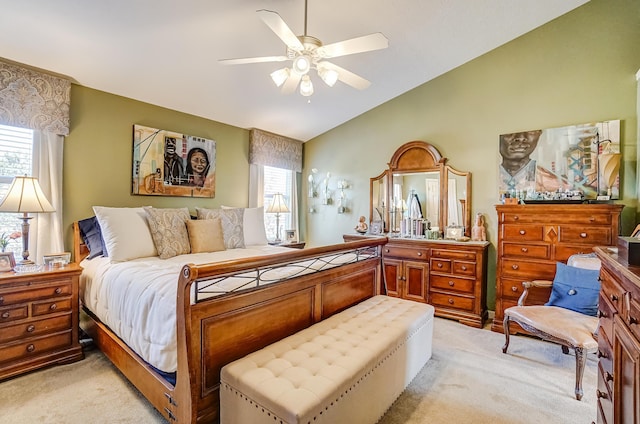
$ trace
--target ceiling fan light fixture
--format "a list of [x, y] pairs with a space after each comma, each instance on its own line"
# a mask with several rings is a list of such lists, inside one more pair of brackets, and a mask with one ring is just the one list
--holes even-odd
[[301, 80], [300, 85], [300, 94], [303, 96], [307, 97], [313, 95], [314, 92], [313, 85], [308, 75], [304, 75]]
[[330, 87], [333, 87], [337, 81], [339, 77], [338, 72], [332, 69], [328, 69], [323, 67], [319, 67], [318, 72], [318, 74], [323, 81]]
[[289, 77], [290, 75], [290, 69], [285, 67], [275, 71], [270, 74], [271, 77], [276, 86], [280, 88]]
[[312, 64], [310, 56], [305, 55], [298, 55], [294, 60], [292, 66], [292, 70], [299, 75], [306, 75], [310, 69]]

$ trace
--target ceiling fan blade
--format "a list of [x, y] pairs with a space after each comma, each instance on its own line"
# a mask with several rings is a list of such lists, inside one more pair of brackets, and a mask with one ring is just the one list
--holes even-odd
[[217, 61], [221, 63], [227, 65], [247, 64], [254, 63], [275, 62], [279, 62], [288, 60], [287, 56], [266, 56], [264, 57], [241, 58], [231, 59], [222, 59]]
[[281, 90], [283, 94], [289, 94], [294, 93], [301, 79], [301, 75], [292, 72], [283, 85]]
[[371, 83], [367, 80], [349, 71], [330, 62], [322, 61], [321, 65], [327, 69], [332, 69], [338, 73], [338, 79], [346, 84], [351, 86], [357, 89], [361, 90], [365, 89], [369, 87]]
[[388, 47], [388, 40], [381, 32], [367, 35], [330, 44], [318, 48], [318, 53], [325, 58], [330, 58], [365, 52], [374, 50], [383, 49]]
[[304, 47], [296, 35], [291, 30], [277, 12], [262, 9], [257, 11], [257, 12], [266, 25], [291, 49], [298, 51], [304, 50]]

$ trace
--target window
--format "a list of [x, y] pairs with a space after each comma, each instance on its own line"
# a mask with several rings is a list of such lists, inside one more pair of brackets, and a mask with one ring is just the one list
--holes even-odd
[[[4, 198], [9, 188], [14, 177], [18, 175], [32, 175], [33, 130], [15, 127], [0, 125], [0, 199]], [[20, 214], [0, 213], [0, 239], [6, 239], [12, 234], [21, 230]], [[8, 240], [6, 247], [7, 252], [14, 252], [15, 258], [20, 258], [22, 253], [22, 243], [20, 238]], [[0, 248], [2, 248], [2, 243], [0, 240]]]
[[[277, 193], [282, 193], [289, 210], [293, 210], [291, 202], [293, 197], [293, 178], [294, 172], [289, 170], [274, 167], [264, 166], [264, 191], [265, 223], [267, 239], [271, 241], [276, 238], [276, 214], [266, 212], [272, 201], [273, 195]], [[279, 219], [280, 228], [279, 233], [280, 239], [284, 240], [284, 230], [293, 228], [292, 221], [292, 213], [281, 213]]]

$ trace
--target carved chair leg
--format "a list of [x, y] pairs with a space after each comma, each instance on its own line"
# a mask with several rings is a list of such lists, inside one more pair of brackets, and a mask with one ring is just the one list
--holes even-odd
[[509, 345], [510, 339], [509, 320], [509, 316], [505, 315], [503, 322], [503, 326], [505, 338], [505, 343], [502, 349], [503, 353], [507, 353], [507, 350]]
[[586, 363], [586, 354], [585, 349], [580, 347], [575, 347], [576, 365], [576, 381], [575, 394], [577, 400], [581, 400], [583, 395], [582, 384], [582, 380]]

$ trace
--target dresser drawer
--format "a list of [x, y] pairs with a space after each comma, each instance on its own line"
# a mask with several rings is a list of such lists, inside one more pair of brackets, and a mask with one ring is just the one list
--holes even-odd
[[559, 237], [558, 241], [562, 243], [582, 243], [590, 245], [611, 245], [612, 243], [611, 229], [607, 227], [596, 227], [574, 226], [565, 226], [563, 225], [559, 227]]
[[36, 336], [43, 334], [51, 333], [71, 328], [72, 322], [72, 317], [70, 313], [65, 315], [41, 320], [32, 320], [28, 322], [4, 327], [0, 327], [0, 340], [8, 342], [17, 339]]
[[9, 322], [24, 319], [28, 317], [28, 305], [19, 305], [19, 306], [0, 308], [0, 325], [6, 322]]
[[501, 266], [501, 275], [509, 277], [515, 277], [522, 278], [522, 281], [537, 280], [553, 280], [555, 275], [556, 267], [556, 263], [547, 263], [531, 262], [522, 260], [503, 258]]
[[625, 292], [621, 286], [616, 282], [606, 270], [601, 269], [600, 273], [601, 283], [601, 296], [604, 295], [608, 300], [613, 313], [614, 314], [623, 312], [623, 297]]
[[447, 259], [436, 259], [432, 258], [430, 262], [430, 268], [432, 272], [451, 273], [452, 267], [451, 261]]
[[580, 225], [611, 225], [612, 221], [611, 214], [607, 213], [560, 213], [549, 213], [541, 210], [537, 213], [503, 213], [503, 223], [540, 223], [548, 225], [555, 223], [573, 224]]
[[613, 392], [610, 387], [611, 381], [606, 379], [612, 375], [606, 376], [604, 370], [599, 366], [597, 389], [598, 405], [597, 404], [598, 422], [600, 424], [615, 424], [614, 417], [614, 409], [612, 399]]
[[35, 356], [48, 351], [61, 348], [66, 346], [70, 346], [72, 341], [72, 335], [71, 330], [65, 332], [59, 333], [49, 336], [33, 339], [22, 342], [5, 344], [0, 347], [0, 362], [6, 362], [18, 359], [28, 358], [30, 356]]
[[449, 308], [453, 308], [468, 311], [473, 311], [473, 299], [471, 298], [449, 294], [434, 293], [430, 293], [431, 303], [435, 306], [439, 306]]
[[613, 353], [611, 344], [613, 339], [613, 334], [607, 334], [603, 327], [600, 327], [598, 337], [598, 347], [597, 356], [599, 359], [599, 363], [605, 373], [610, 373], [608, 374], [613, 375]]
[[32, 316], [38, 316], [66, 311], [71, 311], [71, 298], [67, 298], [65, 299], [58, 299], [50, 301], [34, 302], [32, 305]]
[[[517, 301], [524, 291], [524, 288], [521, 282], [529, 280], [524, 280], [501, 278], [501, 295], [505, 298], [510, 299], [517, 303]], [[543, 304], [549, 300], [551, 289], [549, 288], [531, 288], [525, 302], [526, 305]]]
[[460, 292], [472, 294], [474, 293], [474, 280], [459, 278], [436, 275], [430, 275], [430, 287], [435, 289], [439, 289], [443, 290]]
[[383, 255], [385, 256], [402, 258], [403, 259], [410, 259], [427, 260], [429, 253], [429, 249], [413, 248], [407, 247], [385, 246], [383, 249]]
[[528, 244], [524, 245], [519, 243], [509, 243], [505, 242], [503, 245], [503, 255], [511, 257], [523, 257], [543, 259], [550, 259], [550, 246], [547, 244]]
[[[601, 291], [599, 297], [598, 308], [599, 326], [609, 336], [613, 335], [613, 317], [616, 312], [606, 295]], [[609, 344], [611, 344], [611, 339], [608, 340]]]
[[476, 262], [471, 262], [457, 261], [457, 260], [453, 262], [453, 274], [457, 275], [468, 276], [474, 276], [476, 272]]
[[440, 258], [457, 259], [471, 261], [475, 261], [476, 257], [475, 253], [471, 252], [457, 251], [453, 250], [437, 249], [432, 249], [431, 254], [431, 258]]
[[533, 241], [543, 241], [544, 227], [541, 225], [504, 225], [504, 231], [502, 236], [504, 241], [528, 242]]
[[555, 246], [553, 260], [562, 262], [566, 263], [569, 257], [575, 254], [588, 254], [593, 252], [593, 247], [589, 244], [559, 244]]
[[631, 331], [636, 338], [640, 339], [640, 302], [638, 302], [640, 299], [634, 299], [631, 293], [627, 293], [628, 299], [628, 310], [626, 314], [625, 320]]
[[6, 289], [0, 290], [0, 306], [47, 298], [66, 296], [70, 296], [72, 292], [72, 286], [69, 280], [62, 280], [44, 285], [19, 287], [19, 289]]

